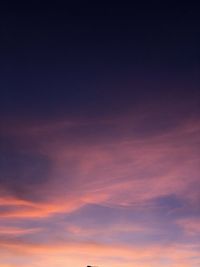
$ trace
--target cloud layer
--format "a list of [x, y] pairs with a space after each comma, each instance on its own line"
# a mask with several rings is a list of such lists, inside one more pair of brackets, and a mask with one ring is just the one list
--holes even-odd
[[[128, 102], [130, 94], [116, 103], [112, 101], [110, 110], [99, 115], [101, 110], [90, 116], [86, 112], [81, 115], [65, 113], [61, 116], [44, 117], [36, 115], [30, 118], [15, 116], [2, 118], [0, 180], [0, 266], [31, 266], [80, 266], [90, 264], [121, 267], [136, 266], [148, 266], [197, 267], [200, 262], [199, 253], [200, 189], [200, 159], [199, 154], [200, 130], [198, 100], [193, 97], [187, 100], [183, 93], [181, 99], [171, 97], [171, 93], [161, 97], [157, 91], [149, 98], [136, 93], [136, 103]], [[122, 102], [127, 102], [127, 106], [123, 105], [124, 109], [116, 113], [116, 108]], [[159, 101], [155, 97], [156, 93]]]

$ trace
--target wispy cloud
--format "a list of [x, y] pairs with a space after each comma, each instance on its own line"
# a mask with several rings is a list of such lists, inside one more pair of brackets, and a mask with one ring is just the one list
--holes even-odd
[[[199, 234], [199, 162], [200, 125], [196, 117], [176, 119], [165, 117], [166, 123], [162, 121], [162, 114], [157, 114], [156, 109], [149, 113], [147, 108], [142, 111], [131, 111], [125, 115], [105, 117], [96, 119], [80, 118], [66, 118], [42, 121], [18, 121], [17, 125], [4, 121], [2, 136], [4, 143], [2, 147], [2, 159], [0, 185], [0, 245], [2, 249], [2, 266], [20, 266], [19, 261], [26, 267], [29, 259], [30, 266], [63, 266], [69, 265], [80, 266], [84, 261], [86, 266], [89, 259], [102, 266], [124, 266], [171, 266], [175, 267], [196, 266], [199, 260], [199, 241], [192, 236]], [[14, 264], [9, 260], [11, 256], [17, 259]]]

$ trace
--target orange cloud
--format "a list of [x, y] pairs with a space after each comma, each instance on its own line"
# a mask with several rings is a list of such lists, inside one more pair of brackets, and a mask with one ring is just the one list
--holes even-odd
[[70, 261], [75, 263], [78, 267], [76, 258], [80, 260], [80, 263], [87, 262], [90, 260], [94, 260], [94, 261], [106, 267], [109, 261], [114, 266], [127, 266], [127, 263], [133, 266], [155, 266], [162, 266], [166, 262], [170, 263], [166, 266], [186, 266], [192, 267], [196, 259], [199, 258], [199, 247], [182, 245], [162, 245], [156, 246], [154, 245], [138, 247], [140, 246], [114, 245], [108, 245], [88, 242], [88, 243], [77, 244], [75, 243], [58, 243], [53, 245], [29, 244], [1, 244], [2, 249], [7, 249], [8, 255], [10, 250], [18, 255], [22, 254], [30, 258], [32, 257], [42, 259], [43, 263], [50, 264], [52, 265], [59, 261], [61, 266], [65, 266], [64, 264]]

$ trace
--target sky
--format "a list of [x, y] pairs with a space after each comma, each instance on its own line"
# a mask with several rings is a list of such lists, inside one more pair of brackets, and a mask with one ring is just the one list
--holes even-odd
[[1, 3], [0, 14], [0, 71], [1, 75], [0, 86], [0, 267], [83, 267], [89, 265], [105, 267], [200, 267], [200, 77], [200, 56], [199, 49], [200, 31], [199, 8], [191, 3], [173, 4], [165, 3], [157, 4], [93, 3], [89, 1], [71, 4], [44, 4], [31, 1], [22, 4], [6, 1]]

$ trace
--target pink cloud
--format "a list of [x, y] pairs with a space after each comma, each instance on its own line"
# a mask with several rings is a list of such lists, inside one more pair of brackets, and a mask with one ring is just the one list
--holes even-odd
[[177, 220], [177, 224], [182, 228], [186, 235], [191, 235], [195, 236], [196, 235], [200, 235], [200, 218], [184, 218], [186, 219], [181, 219]]
[[[81, 127], [92, 128], [96, 122], [92, 121], [62, 121], [48, 122], [40, 125], [23, 125], [21, 129], [14, 129], [10, 126], [5, 129], [5, 133], [9, 133], [11, 127], [12, 133], [22, 150], [27, 149], [29, 153], [39, 153], [46, 156], [51, 163], [51, 168], [48, 173], [48, 178], [44, 185], [36, 187], [38, 195], [42, 196], [42, 200], [30, 200], [21, 198], [9, 191], [3, 190], [0, 198], [1, 220], [19, 221], [34, 220], [41, 221], [62, 214], [70, 215], [87, 205], [95, 204], [111, 208], [131, 208], [132, 212], [138, 209], [144, 212], [155, 214], [158, 205], [155, 200], [163, 197], [174, 195], [180, 200], [182, 205], [179, 209], [192, 210], [199, 207], [199, 149], [200, 127], [197, 121], [187, 121], [162, 133], [140, 137], [133, 132], [129, 114], [125, 119], [101, 121], [103, 127], [114, 124], [118, 132], [113, 139], [96, 132], [91, 142], [89, 138], [84, 139], [84, 131], [81, 131]], [[44, 244], [5, 238], [0, 241], [1, 248], [6, 258], [4, 266], [9, 262], [9, 257], [28, 257], [39, 262], [37, 267], [46, 266], [66, 266], [66, 263], [78, 267], [82, 262], [95, 261], [101, 266], [105, 266], [108, 261], [110, 266], [140, 266], [144, 267], [148, 266], [193, 267], [199, 259], [199, 246], [187, 244], [186, 238], [181, 245], [172, 240], [165, 244], [135, 245], [123, 245], [120, 238], [115, 246], [95, 241], [95, 235], [110, 235], [111, 239], [115, 234], [147, 234], [154, 234], [152, 225], [126, 222], [117, 222], [107, 226], [98, 227], [96, 226], [85, 229], [83, 225], [69, 224], [64, 225], [63, 229], [81, 242], [73, 242], [63, 236], [64, 241], [59, 243], [51, 232], [50, 241]], [[198, 222], [192, 219], [182, 220], [174, 219], [175, 223], [188, 235], [199, 233]], [[27, 229], [14, 226], [1, 226], [0, 231], [7, 235], [20, 237], [24, 234], [36, 234], [34, 228]], [[172, 204], [168, 212], [176, 212], [177, 207]], [[134, 128], [138, 125], [140, 119], [134, 119]], [[87, 242], [81, 240], [93, 240]], [[74, 135], [77, 135], [74, 141]]]
[[[154, 136], [147, 136], [143, 139], [138, 139], [128, 130], [129, 126], [124, 119], [124, 127], [128, 133], [125, 138], [121, 135], [111, 143], [107, 142], [106, 137], [99, 142], [102, 136], [97, 137], [95, 143], [83, 144], [70, 143], [66, 136], [60, 133], [63, 129], [70, 128], [74, 125], [80, 127], [85, 124], [89, 127], [93, 127], [93, 122], [83, 122], [79, 124], [76, 122], [60, 121], [53, 124], [42, 125], [35, 130], [32, 128], [28, 128], [29, 133], [26, 138], [30, 138], [33, 142], [37, 144], [33, 149], [48, 156], [52, 163], [52, 170], [49, 176], [49, 180], [40, 193], [47, 197], [47, 202], [36, 204], [29, 202], [22, 205], [22, 209], [13, 212], [4, 216], [41, 216], [48, 216], [52, 213], [61, 212], [70, 212], [81, 207], [86, 204], [97, 203], [104, 205], [135, 206], [140, 206], [152, 199], [161, 196], [175, 194], [179, 197], [186, 198], [193, 203], [197, 202], [199, 192], [195, 184], [198, 180], [199, 165], [197, 144], [199, 140], [199, 134], [200, 128], [196, 122], [187, 122], [163, 134]], [[51, 137], [51, 142], [43, 140], [47, 134]], [[52, 136], [52, 132], [60, 134]]]

